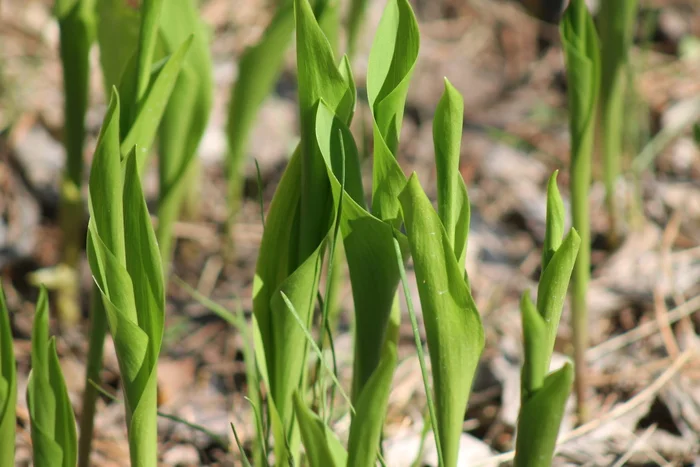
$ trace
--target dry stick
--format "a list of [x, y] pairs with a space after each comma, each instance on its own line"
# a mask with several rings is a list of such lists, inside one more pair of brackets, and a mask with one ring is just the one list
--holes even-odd
[[627, 461], [631, 458], [634, 453], [643, 448], [646, 443], [651, 436], [657, 429], [657, 425], [655, 424], [649, 427], [634, 441], [630, 447], [618, 460], [612, 467], [623, 467]]
[[[659, 330], [659, 321], [650, 321], [639, 326], [633, 330], [610, 339], [588, 350], [585, 358], [589, 361], [594, 361], [620, 348], [624, 347], [644, 338], [650, 336]], [[673, 324], [681, 319], [694, 313], [700, 310], [700, 296], [696, 296], [668, 313], [667, 318], [669, 324]]]
[[672, 216], [662, 235], [660, 250], [660, 256], [662, 280], [658, 282], [653, 291], [654, 305], [654, 311], [656, 319], [659, 323], [662, 338], [667, 352], [672, 358], [676, 358], [681, 351], [668, 319], [668, 309], [665, 302], [666, 296], [670, 295], [670, 291], [663, 281], [663, 274], [671, 279], [672, 273], [670, 264], [669, 251], [679, 232], [681, 220], [677, 211]]
[[[692, 349], [688, 349], [681, 354], [668, 369], [661, 374], [653, 383], [626, 402], [619, 405], [606, 414], [562, 435], [557, 442], [557, 448], [569, 442], [588, 434], [608, 422], [621, 417], [625, 415], [646, 401], [654, 397], [687, 362], [694, 353]], [[511, 461], [515, 455], [515, 451], [511, 451], [487, 458], [473, 464], [472, 467], [476, 467]]]

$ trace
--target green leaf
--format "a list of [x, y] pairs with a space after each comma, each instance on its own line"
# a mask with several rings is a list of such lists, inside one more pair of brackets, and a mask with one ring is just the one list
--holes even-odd
[[465, 265], [467, 241], [469, 231], [470, 215], [470, 204], [465, 184], [460, 171], [460, 153], [464, 107], [462, 97], [456, 89], [445, 78], [445, 90], [436, 109], [433, 125], [433, 136], [437, 174], [438, 198], [438, 213], [459, 264], [462, 269]]
[[373, 119], [374, 154], [372, 200], [372, 213], [380, 219], [391, 221], [396, 228], [400, 223], [398, 216], [400, 206], [397, 198], [404, 186], [406, 177], [395, 159], [403, 116], [403, 112], [409, 83], [418, 54], [419, 44], [418, 24], [407, 0], [390, 0], [386, 6], [376, 33], [369, 58], [367, 77], [367, 88]]
[[139, 179], [136, 156], [139, 149], [136, 145], [124, 161], [124, 182], [122, 183], [122, 167], [118, 140], [119, 104], [115, 94], [99, 140], [89, 186], [89, 206], [91, 217], [88, 227], [87, 251], [90, 267], [105, 308], [107, 320], [113, 338], [119, 364], [126, 401], [130, 457], [133, 465], [154, 465], [157, 459], [157, 422], [156, 418], [157, 390], [156, 364], [162, 340], [165, 300], [160, 256]]
[[275, 456], [284, 464], [288, 455], [296, 450], [293, 444], [291, 450], [282, 441], [281, 434], [292, 443], [295, 438], [292, 432], [292, 393], [298, 389], [305, 377], [306, 368], [307, 343], [303, 332], [289, 313], [279, 293], [284, 292], [292, 302], [307, 328], [310, 323], [321, 270], [321, 246], [297, 268], [298, 209], [301, 187], [301, 153], [296, 151], [289, 162], [270, 205], [258, 259], [253, 287], [253, 308], [259, 339], [256, 334], [256, 352], [265, 358], [257, 360], [277, 409], [282, 428], [272, 424], [275, 441]]
[[560, 247], [564, 233], [565, 209], [557, 185], [557, 179], [558, 171], [554, 171], [548, 182], [547, 195], [547, 207], [545, 236], [544, 240], [542, 262], [542, 269], [545, 270], [553, 255]]
[[212, 66], [206, 29], [199, 17], [195, 2], [188, 0], [177, 2], [166, 2], [161, 12], [161, 37], [166, 53], [172, 53], [192, 34], [193, 42], [186, 56], [161, 122], [160, 133], [158, 229], [157, 233], [161, 254], [166, 265], [169, 261], [172, 247], [172, 228], [180, 213], [183, 200], [188, 190], [187, 176], [192, 169], [197, 148], [206, 128], [212, 104]]
[[533, 303], [527, 290], [521, 298], [520, 307], [522, 319], [524, 350], [524, 360], [521, 377], [521, 399], [524, 403], [533, 393], [541, 388], [548, 370], [551, 350], [547, 345], [548, 332], [547, 325]]
[[[309, 409], [299, 395], [295, 391], [294, 396], [294, 405], [297, 418], [308, 461], [311, 467], [329, 467], [345, 465], [345, 461], [342, 457], [338, 458], [331, 448], [329, 437], [336, 437], [328, 428], [318, 416]], [[339, 445], [339, 441], [336, 439], [334, 445]], [[347, 458], [347, 453], [345, 453], [345, 458]]]
[[559, 323], [571, 276], [581, 243], [581, 239], [576, 231], [572, 229], [551, 259], [542, 273], [538, 287], [537, 309], [547, 325], [547, 345], [549, 356], [553, 350]]
[[136, 101], [138, 104], [138, 108], [140, 112], [140, 104], [150, 83], [150, 77], [157, 37], [160, 12], [163, 4], [163, 0], [141, 0], [141, 7], [140, 11], [141, 17], [137, 55], [137, 89]]
[[[379, 365], [386, 340], [391, 311], [394, 306], [399, 278], [399, 273], [394, 254], [394, 231], [390, 225], [371, 215], [365, 208], [359, 160], [352, 135], [344, 122], [322, 103], [318, 108], [316, 120], [316, 130], [317, 142], [324, 160], [335, 202], [343, 202], [342, 216], [340, 226], [350, 274], [355, 312], [355, 323], [357, 343], [354, 347], [353, 400], [357, 400], [361, 390]], [[341, 153], [345, 155], [345, 196], [341, 196], [341, 183], [339, 179], [342, 169]], [[405, 237], [398, 232], [397, 236], [404, 252], [408, 250]]]
[[348, 443], [348, 450], [349, 454], [347, 467], [358, 467], [375, 465], [379, 450], [385, 416], [389, 398], [393, 373], [397, 362], [396, 343], [387, 340], [381, 360], [369, 379], [362, 389], [357, 399], [355, 416], [352, 421]]
[[566, 403], [570, 392], [573, 380], [573, 370], [571, 365], [567, 363], [559, 370], [547, 376], [542, 387], [521, 407], [517, 430], [515, 462], [515, 467], [546, 467], [551, 465], [557, 438]]
[[83, 146], [85, 135], [85, 115], [88, 104], [89, 76], [89, 52], [95, 37], [95, 0], [56, 0], [54, 12], [59, 21], [60, 35], [60, 51], [63, 68], [64, 88], [65, 95], [64, 110], [65, 121], [64, 136], [67, 157], [66, 174], [66, 179], [71, 181], [75, 187], [80, 187], [82, 182], [83, 160]]
[[294, 5], [292, 1], [284, 0], [278, 7], [272, 20], [257, 43], [245, 50], [238, 64], [238, 76], [231, 93], [228, 111], [227, 134], [229, 147], [228, 164], [229, 202], [232, 214], [235, 214], [241, 194], [241, 171], [245, 160], [249, 137], [256, 116], [262, 104], [271, 91], [282, 69], [284, 57], [294, 29]]
[[89, 187], [89, 206], [91, 220], [105, 243], [121, 262], [125, 257], [123, 223], [123, 213], [121, 195], [123, 188], [119, 139], [120, 104], [118, 93], [113, 87], [108, 109], [104, 118], [97, 144], [90, 174]]
[[484, 334], [479, 314], [447, 235], [436, 213], [414, 174], [399, 197], [414, 265], [432, 367], [437, 414], [435, 424], [442, 448], [445, 465], [456, 465], [463, 420], [475, 371], [484, 345]]
[[148, 151], [151, 146], [172, 92], [174, 88], [186, 55], [193, 41], [193, 36], [190, 36], [167, 60], [162, 66], [156, 68], [156, 75], [142, 100], [137, 114], [134, 119], [132, 124], [121, 143], [121, 152], [125, 157], [136, 145], [140, 148], [137, 158], [139, 173], [143, 173], [143, 169]]
[[3, 290], [0, 283], [0, 465], [14, 465], [16, 419], [15, 415], [17, 396], [16, 363], [13, 348], [13, 341], [8, 310], [6, 304]]
[[140, 16], [138, 5], [126, 0], [97, 0], [97, 37], [99, 45], [101, 65], [105, 81], [105, 90], [120, 85], [128, 63], [134, 57], [139, 38]]
[[27, 402], [30, 415], [34, 465], [72, 467], [76, 465], [77, 457], [77, 439], [74, 415], [60, 368], [53, 338], [49, 341], [48, 300], [46, 290], [42, 287], [37, 303], [32, 334], [32, 366], [27, 387]]
[[[316, 20], [308, 0], [294, 0], [296, 25], [298, 89], [301, 126], [302, 179], [300, 211], [300, 236], [299, 251], [302, 259], [310, 254], [316, 247], [326, 233], [331, 200], [328, 180], [322, 158], [318, 157], [318, 152], [315, 134], [315, 123], [316, 109], [321, 98], [334, 111], [339, 111], [339, 105], [350, 92], [346, 79], [337, 68], [331, 46]], [[342, 115], [341, 118], [349, 124], [349, 115]]]

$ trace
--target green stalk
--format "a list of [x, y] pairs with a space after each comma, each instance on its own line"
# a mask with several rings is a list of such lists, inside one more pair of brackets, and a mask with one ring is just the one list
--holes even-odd
[[619, 226], [617, 222], [619, 214], [615, 185], [620, 173], [624, 128], [624, 106], [626, 99], [626, 73], [629, 49], [632, 43], [638, 0], [622, 0], [615, 2], [602, 2], [599, 14], [599, 24], [601, 43], [601, 67], [600, 116], [603, 145], [604, 179], [606, 188], [606, 201], [610, 223], [609, 236], [612, 244], [616, 244], [619, 237]]
[[591, 181], [591, 165], [594, 131], [594, 116], [600, 79], [600, 67], [599, 44], [592, 18], [583, 0], [573, 0], [565, 13], [561, 26], [562, 39], [564, 44], [568, 83], [569, 120], [571, 145], [570, 183], [573, 227], [579, 232], [581, 244], [573, 274], [572, 301], [572, 312], [574, 355], [576, 376], [575, 383], [579, 419], [583, 421], [588, 417], [585, 404], [587, 391], [585, 350], [588, 346], [588, 321], [586, 296], [590, 274], [590, 220], [588, 195]]
[[63, 68], [64, 98], [64, 144], [66, 151], [66, 166], [61, 187], [61, 200], [59, 210], [59, 222], [63, 236], [62, 263], [68, 267], [74, 278], [59, 289], [57, 300], [59, 320], [68, 325], [74, 324], [80, 319], [79, 298], [79, 284], [77, 270], [83, 241], [82, 234], [84, 215], [81, 191], [83, 172], [83, 152], [85, 133], [85, 114], [87, 110], [89, 89], [89, 53], [95, 34], [94, 0], [56, 0], [55, 13], [59, 21], [60, 39], [60, 51]]
[[365, 18], [368, 0], [351, 0], [347, 21], [347, 53], [350, 59], [352, 59], [356, 53], [357, 43], [362, 24]]
[[78, 467], [89, 467], [94, 427], [94, 420], [99, 393], [98, 386], [100, 386], [104, 344], [107, 328], [105, 312], [99, 290], [96, 286], [93, 286], [91, 298], [91, 325], [89, 335], [89, 344], [87, 356], [86, 374], [82, 404], [82, 411], [80, 421], [80, 432], [78, 446]]

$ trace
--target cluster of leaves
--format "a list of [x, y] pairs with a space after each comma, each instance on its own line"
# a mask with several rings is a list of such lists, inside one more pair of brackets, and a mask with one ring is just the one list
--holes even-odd
[[[485, 339], [465, 267], [470, 215], [469, 197], [458, 168], [464, 111], [462, 97], [448, 81], [435, 113], [433, 136], [439, 188], [436, 211], [414, 173], [408, 179], [396, 160], [405, 102], [419, 47], [418, 25], [408, 0], [388, 0], [370, 52], [366, 85], [373, 130], [372, 189], [363, 186], [359, 153], [350, 129], [358, 96], [348, 57], [336, 61], [337, 3], [323, 1], [284, 0], [259, 44], [246, 51], [232, 101], [229, 125], [232, 147], [229, 170], [237, 174], [254, 114], [276, 79], [289, 36], [295, 31], [301, 139], [288, 164], [269, 208], [254, 280], [253, 331], [255, 357], [248, 355], [251, 398], [257, 415], [263, 413], [258, 381], [266, 386], [265, 417], [259, 416], [255, 464], [267, 465], [270, 432], [278, 464], [298, 463], [302, 443], [310, 466], [366, 466], [382, 461], [380, 443], [397, 356], [400, 316], [397, 288], [402, 283], [414, 331], [441, 466], [456, 466], [464, 414]], [[156, 368], [162, 341], [165, 303], [164, 279], [171, 248], [171, 234], [211, 104], [211, 65], [205, 36], [193, 3], [142, 0], [140, 8], [109, 0], [66, 0], [57, 7], [66, 46], [75, 40], [80, 46], [72, 57], [67, 47], [63, 63], [76, 63], [70, 72], [83, 77], [95, 22], [106, 84], [113, 91], [100, 134], [89, 181], [87, 254], [95, 282], [88, 376], [79, 451], [76, 447], [75, 423], [53, 344], [48, 338], [48, 302], [43, 290], [37, 305], [28, 396], [36, 463], [46, 465], [88, 465], [94, 402], [105, 332], [111, 331], [121, 372], [131, 460], [135, 467], [157, 463]], [[548, 465], [573, 378], [570, 364], [548, 375], [558, 324], [572, 271], [588, 269], [582, 257], [588, 246], [587, 209], [580, 200], [590, 181], [591, 124], [599, 78], [596, 35], [582, 0], [573, 0], [562, 25], [571, 88], [572, 178], [574, 229], [564, 238], [564, 208], [553, 175], [548, 188], [547, 231], [536, 305], [526, 293], [521, 301], [525, 352], [516, 465]], [[353, 377], [348, 396], [325, 358], [324, 345], [333, 343], [329, 318], [330, 286], [323, 297], [319, 290], [325, 261], [332, 271], [339, 244], [345, 253], [354, 301]], [[12, 451], [16, 381], [8, 315], [0, 295], [0, 456]], [[140, 181], [150, 148], [160, 135], [160, 196], [158, 232], [152, 228]], [[66, 108], [71, 154], [81, 153], [86, 89], [67, 90], [79, 100]], [[405, 273], [409, 257], [413, 261], [432, 370], [428, 372]], [[346, 448], [331, 428], [335, 389], [341, 393], [352, 416]], [[587, 278], [577, 275], [576, 297], [585, 292]], [[318, 358], [316, 372], [310, 373], [308, 363], [311, 348]], [[317, 341], [313, 338], [316, 308], [321, 314]], [[70, 168], [69, 183], [80, 186], [74, 175], [82, 170]], [[356, 1], [353, 15], [363, 10], [364, 2]]]
[[[402, 277], [408, 300], [403, 262], [413, 259], [433, 374], [423, 373], [441, 465], [456, 465], [463, 420], [473, 379], [484, 342], [483, 331], [464, 266], [469, 225], [469, 199], [458, 169], [462, 128], [463, 104], [460, 94], [447, 82], [435, 115], [434, 139], [438, 181], [438, 211], [434, 209], [414, 174], [407, 180], [396, 159], [404, 102], [419, 46], [418, 27], [407, 0], [389, 0], [379, 24], [369, 59], [367, 86], [374, 135], [371, 200], [368, 204], [360, 174], [360, 159], [349, 127], [357, 96], [347, 57], [337, 67], [331, 47], [306, 0], [294, 0], [301, 127], [301, 140], [287, 167], [268, 211], [254, 285], [254, 326], [257, 362], [262, 381], [269, 388], [267, 405], [277, 461], [297, 460], [301, 441], [310, 465], [372, 465], [379, 457], [379, 444], [396, 357], [399, 319], [397, 289]], [[572, 378], [570, 365], [546, 377], [563, 302], [579, 244], [579, 236], [573, 231], [563, 243], [563, 207], [553, 178], [550, 184], [550, 216], [547, 246], [537, 308], [524, 298], [523, 311], [527, 324], [523, 423], [528, 427], [541, 426], [538, 437], [523, 436], [528, 447], [519, 448], [520, 465], [539, 465], [528, 459], [551, 457]], [[354, 301], [355, 345], [351, 396], [347, 397], [332, 373], [333, 385], [343, 394], [353, 416], [346, 450], [331, 429], [329, 415], [333, 401], [321, 396], [318, 415], [305, 404], [309, 382], [307, 359], [311, 346], [322, 363], [314, 382], [322, 380], [322, 372], [331, 372], [323, 356], [324, 338], [317, 343], [310, 337], [324, 255], [340, 240], [344, 245]], [[320, 336], [328, 333], [325, 301], [320, 300], [321, 317]], [[262, 429], [257, 448], [268, 446]]]

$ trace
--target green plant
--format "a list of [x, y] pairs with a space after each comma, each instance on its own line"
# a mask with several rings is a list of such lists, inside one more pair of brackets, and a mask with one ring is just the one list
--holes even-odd
[[127, 426], [131, 463], [135, 466], [157, 465], [157, 433], [156, 416], [157, 385], [156, 366], [162, 339], [165, 301], [161, 260], [149, 215], [141, 188], [136, 156], [140, 148], [136, 145], [122, 164], [119, 140], [119, 100], [116, 91], [112, 96], [91, 171], [89, 200], [90, 214], [88, 241], [88, 256], [91, 269], [101, 296], [108, 325], [114, 340], [126, 402]]
[[431, 416], [441, 465], [456, 466], [464, 415], [478, 361], [484, 344], [483, 330], [479, 314], [471, 294], [464, 266], [469, 226], [469, 201], [464, 183], [458, 169], [462, 132], [463, 102], [459, 94], [446, 80], [445, 91], [437, 107], [433, 128], [436, 161], [438, 170], [438, 213], [433, 207], [414, 174], [410, 179], [399, 197], [415, 270], [431, 362], [434, 389], [435, 409]]
[[17, 389], [16, 366], [13, 348], [13, 341], [9, 313], [5, 302], [4, 293], [0, 283], [0, 465], [14, 465], [14, 452], [15, 436]]
[[562, 240], [564, 229], [564, 208], [556, 183], [556, 171], [549, 180], [547, 196], [547, 212], [546, 229], [542, 260], [542, 271], [537, 293], [537, 306], [532, 303], [529, 292], [522, 294], [521, 309], [523, 327], [524, 359], [521, 377], [521, 406], [518, 422], [515, 463], [517, 467], [526, 466], [533, 467], [550, 466], [566, 402], [570, 393], [573, 377], [573, 367], [568, 363], [554, 373], [548, 374], [558, 327], [570, 279], [581, 242], [577, 232], [573, 230]]
[[599, 44], [593, 20], [583, 0], [572, 0], [564, 15], [560, 28], [564, 47], [568, 84], [569, 122], [571, 146], [570, 183], [573, 228], [580, 234], [581, 243], [573, 275], [572, 302], [574, 354], [576, 378], [575, 386], [580, 420], [585, 420], [587, 416], [585, 405], [587, 386], [585, 352], [588, 345], [588, 324], [586, 295], [590, 276], [590, 250], [591, 246], [590, 231], [589, 192], [591, 180], [591, 163], [594, 134], [594, 122], [600, 79], [600, 67]]
[[49, 339], [49, 312], [47, 291], [42, 287], [37, 303], [32, 334], [32, 349], [31, 356], [32, 366], [27, 385], [27, 403], [30, 418], [34, 465], [72, 467], [76, 465], [77, 457], [77, 440], [75, 418], [58, 360], [54, 338]]
[[[90, 189], [90, 198], [97, 196], [100, 203], [123, 196], [121, 186], [126, 180], [120, 169], [116, 171], [113, 159], [117, 160], [117, 167], [130, 166], [124, 161], [133, 159], [134, 173], [141, 174], [149, 149], [153, 142], [168, 101], [177, 81], [181, 67], [192, 42], [192, 35], [187, 39], [168, 57], [151, 66], [153, 43], [158, 22], [154, 16], [159, 12], [159, 4], [146, 0], [141, 5], [142, 12], [138, 38], [133, 44], [131, 59], [124, 61], [119, 95], [114, 88], [109, 109], [102, 127], [91, 172], [91, 180], [106, 169], [109, 173], [98, 175], [105, 179], [101, 182], [92, 182]], [[86, 377], [79, 447], [79, 457], [80, 467], [89, 465], [97, 390], [91, 381], [99, 385], [105, 334], [108, 326], [113, 329], [117, 322], [108, 317], [112, 311], [102, 295], [110, 293], [97, 280], [91, 302], [91, 324]], [[105, 213], [100, 211], [98, 216], [118, 216], [108, 222], [117, 227], [96, 226], [100, 235], [108, 235], [96, 246], [103, 246], [113, 252], [122, 249], [120, 237], [114, 230], [107, 234], [101, 230], [108, 229], [124, 229], [118, 219], [120, 208], [115, 207]], [[143, 454], [142, 446], [133, 446], [132, 459], [150, 458], [149, 453]], [[103, 61], [106, 81], [110, 81], [114, 65], [118, 64], [116, 59], [108, 68]], [[102, 11], [101, 21], [112, 26], [109, 19], [119, 24], [120, 15], [110, 18]], [[106, 160], [114, 165], [94, 171], [96, 162]], [[100, 251], [91, 243], [96, 238], [89, 234], [88, 251]], [[124, 52], [123, 48], [112, 45], [115, 58]], [[133, 10], [119, 10], [128, 19], [132, 19]], [[130, 430], [135, 443], [142, 438]], [[129, 364], [141, 364], [143, 355]], [[125, 21], [122, 26], [126, 32], [131, 22]], [[92, 216], [94, 206], [89, 198], [89, 208]], [[150, 219], [147, 215], [143, 220], [150, 226]], [[123, 42], [119, 45], [129, 44], [128, 35]], [[133, 378], [132, 374], [124, 374], [124, 379]], [[93, 276], [98, 277], [98, 272], [93, 268]], [[127, 411], [136, 409], [127, 404]], [[151, 313], [147, 308], [139, 313]], [[148, 68], [148, 73], [143, 73], [142, 68]], [[159, 280], [163, 281], [161, 268]], [[128, 215], [142, 214], [136, 211]], [[148, 338], [155, 339], [157, 334]], [[129, 181], [131, 187], [135, 182]]]
[[164, 270], [167, 274], [172, 247], [173, 233], [173, 225], [180, 213], [185, 195], [192, 197], [193, 186], [198, 180], [191, 175], [197, 173], [196, 150], [206, 127], [212, 103], [212, 67], [206, 31], [199, 18], [195, 3], [191, 0], [174, 2], [166, 2], [162, 8], [159, 30], [163, 52], [167, 55], [173, 54], [177, 49], [189, 36], [193, 34], [193, 42], [186, 56], [163, 116], [159, 131], [160, 152], [159, 157], [159, 196], [157, 238], [161, 256], [164, 262]]
[[619, 235], [617, 221], [620, 214], [618, 209], [615, 185], [620, 173], [621, 158], [623, 149], [624, 121], [626, 94], [628, 51], [632, 44], [638, 0], [624, 0], [619, 2], [602, 2], [598, 16], [601, 45], [600, 120], [603, 148], [604, 177], [606, 189], [606, 199], [610, 224], [610, 238], [615, 244]]
[[95, 37], [95, 0], [56, 0], [54, 12], [59, 21], [60, 37], [60, 51], [63, 68], [64, 102], [64, 143], [66, 151], [66, 166], [61, 187], [61, 199], [59, 221], [63, 236], [62, 262], [70, 273], [69, 281], [60, 288], [57, 298], [57, 307], [61, 320], [67, 324], [75, 324], [81, 316], [78, 304], [79, 284], [77, 277], [77, 268], [83, 243], [84, 207], [81, 192], [83, 176], [83, 151], [85, 135], [85, 116], [88, 104], [89, 84], [89, 52]]

